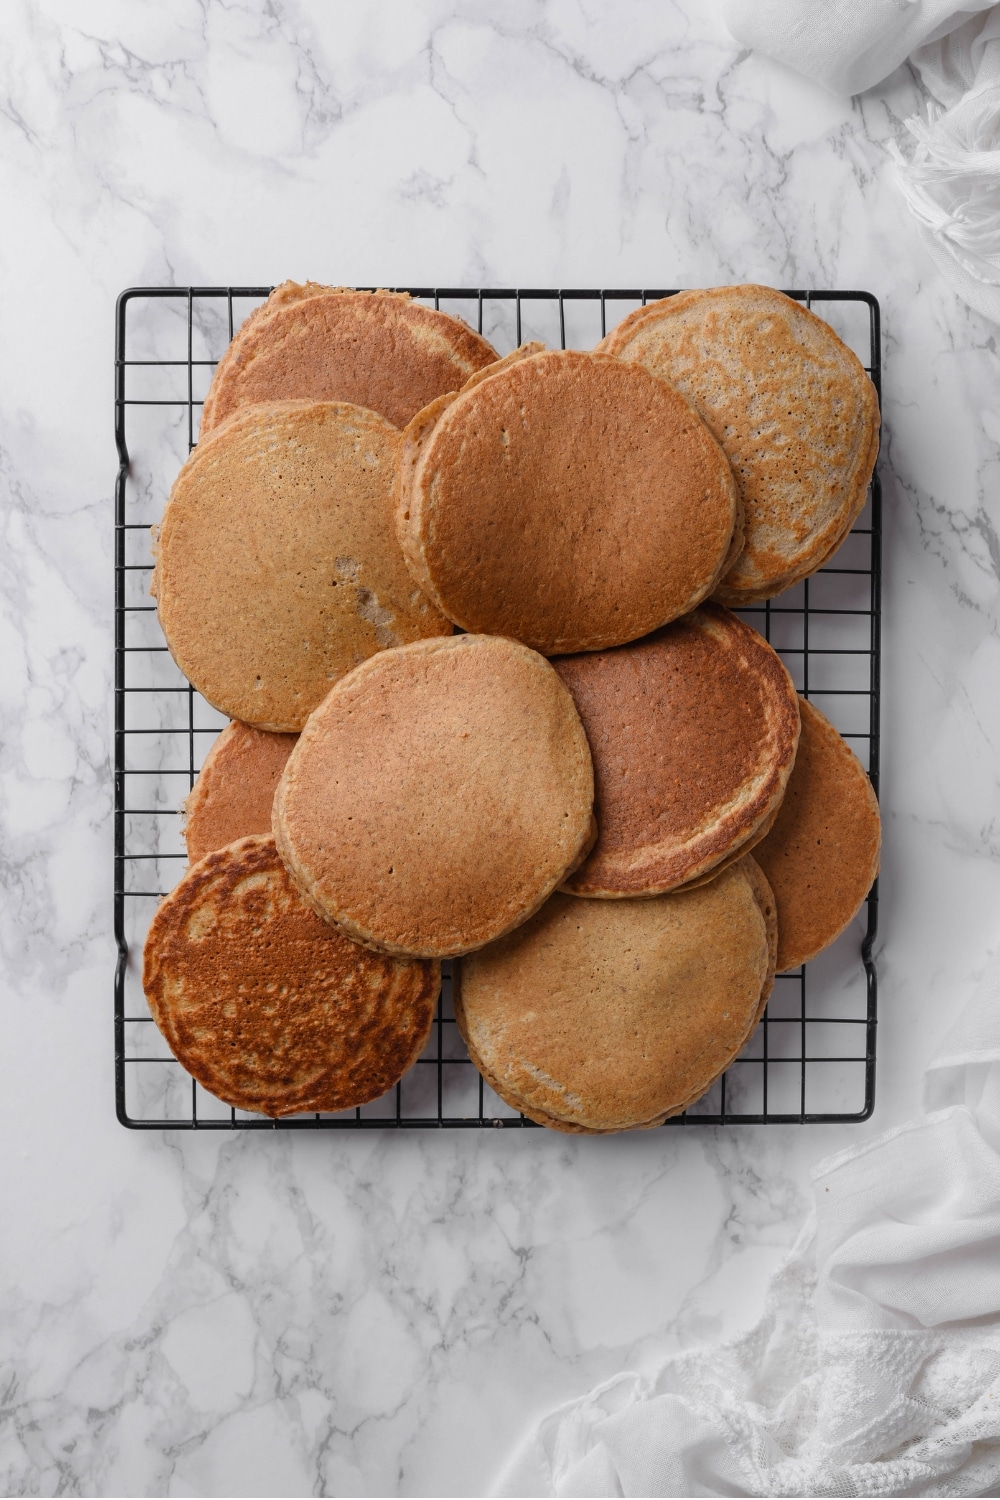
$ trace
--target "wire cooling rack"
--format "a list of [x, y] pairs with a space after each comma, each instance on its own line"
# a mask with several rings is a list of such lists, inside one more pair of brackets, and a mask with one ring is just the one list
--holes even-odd
[[[149, 1015], [141, 986], [141, 946], [157, 903], [177, 882], [186, 864], [179, 808], [224, 720], [184, 679], [168, 653], [148, 591], [151, 572], [150, 525], [158, 522], [171, 482], [197, 437], [203, 400], [216, 363], [234, 332], [271, 289], [266, 287], [130, 288], [117, 303], [115, 431], [119, 459], [115, 511], [115, 818], [114, 917], [118, 956], [115, 979], [116, 1115], [128, 1127], [166, 1129], [345, 1129], [527, 1126], [529, 1122], [496, 1096], [470, 1062], [455, 1023], [447, 964], [433, 1032], [425, 1053], [396, 1088], [377, 1102], [336, 1115], [297, 1116], [275, 1121], [231, 1108], [209, 1095], [172, 1058]], [[852, 928], [807, 967], [778, 977], [764, 1018], [747, 1048], [704, 1098], [667, 1126], [864, 1121], [874, 1108], [877, 973], [872, 955], [878, 911], [876, 885]], [[776, 647], [802, 694], [816, 703], [856, 750], [878, 791], [879, 745], [881, 494], [876, 474], [863, 513], [828, 567], [770, 602], [741, 612]], [[420, 289], [398, 289], [466, 320], [504, 353], [526, 339], [540, 338], [553, 347], [591, 347], [632, 308], [673, 292], [666, 290]], [[880, 393], [880, 318], [877, 300], [867, 292], [793, 291], [787, 293], [827, 320], [858, 354]]]

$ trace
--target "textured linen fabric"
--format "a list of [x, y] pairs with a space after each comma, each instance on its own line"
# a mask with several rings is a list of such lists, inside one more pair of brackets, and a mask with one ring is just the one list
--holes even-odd
[[855, 94], [875, 85], [897, 68], [916, 48], [939, 39], [991, 7], [991, 0], [956, 7], [952, 0], [723, 0], [723, 14], [728, 27], [738, 42], [783, 62], [838, 93]]
[[862, 1147], [832, 1157], [813, 1172], [817, 1208], [772, 1284], [764, 1316], [747, 1334], [712, 1348], [669, 1359], [652, 1378], [626, 1372], [547, 1416], [516, 1453], [493, 1493], [510, 1496], [778, 1496], [985, 1495], [1000, 1489], [1000, 963], [996, 962], [926, 1075], [926, 1114]]
[[921, 49], [912, 57], [928, 89], [945, 108], [930, 107], [927, 119], [911, 118], [906, 123], [918, 146], [908, 161], [895, 143], [890, 144], [904, 198], [919, 222], [926, 247], [937, 266], [959, 296], [989, 320], [1000, 323], [1000, 6], [968, 22], [945, 38]]
[[972, 3], [958, 10], [947, 0], [784, 0], [725, 0], [724, 15], [736, 39], [781, 61], [836, 92], [857, 93], [877, 83], [909, 56], [939, 107], [931, 104], [926, 118], [915, 117], [905, 122], [917, 145], [910, 159], [892, 142], [901, 192], [918, 221], [928, 252], [955, 292], [983, 316], [1000, 323], [1000, 6]]

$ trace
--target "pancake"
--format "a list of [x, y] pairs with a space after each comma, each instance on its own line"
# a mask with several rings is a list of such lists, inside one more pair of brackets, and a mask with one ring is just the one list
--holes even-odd
[[194, 864], [210, 852], [252, 834], [270, 835], [272, 806], [275, 788], [296, 740], [296, 735], [272, 734], [232, 720], [215, 741], [184, 804], [184, 835], [190, 862]]
[[587, 733], [594, 762], [598, 838], [589, 856], [567, 880], [565, 889], [580, 896], [619, 897], [664, 893], [708, 874], [728, 858], [748, 851], [776, 813], [792, 770], [799, 731], [797, 694], [779, 657], [758, 633], [719, 605], [709, 604], [640, 641], [611, 650], [560, 658], [553, 664], [572, 694]]
[[754, 851], [772, 887], [777, 904], [779, 926], [778, 971], [786, 971], [812, 959], [844, 930], [859, 911], [878, 873], [881, 836], [879, 808], [872, 785], [859, 760], [831, 724], [809, 701], [800, 700], [802, 730], [795, 766], [773, 829]]
[[180, 1063], [214, 1096], [236, 1107], [276, 1117], [303, 1112], [334, 1111], [363, 1104], [384, 1094], [417, 1059], [430, 1033], [440, 984], [439, 965], [375, 956], [337, 934], [303, 902], [277, 856], [273, 838], [256, 836], [235, 842], [194, 865], [157, 909], [145, 945], [143, 984], [153, 1018]]
[[653, 1126], [699, 1099], [746, 1044], [761, 1015], [773, 979], [774, 903], [760, 872], [747, 857], [704, 888], [645, 900], [591, 903], [558, 892], [529, 922], [499, 941], [462, 960], [455, 987], [455, 1016], [474, 1063], [501, 1098], [540, 1124], [575, 1133], [600, 1133]]
[[292, 399], [348, 402], [375, 411], [400, 428], [429, 402], [442, 393], [459, 389], [471, 374], [498, 359], [495, 349], [460, 320], [411, 300], [407, 294], [360, 291], [287, 281], [250, 315], [234, 337], [219, 364], [203, 408], [200, 436], [205, 437], [243, 406]]
[[395, 427], [371, 411], [341, 403], [287, 402], [247, 409], [195, 448], [174, 484], [159, 533], [152, 587], [166, 641], [179, 668], [213, 706], [235, 719], [273, 732], [298, 731], [335, 681], [376, 651], [424, 637], [450, 633], [451, 627], [414, 585], [400, 552], [393, 525], [392, 496], [401, 438]]
[[710, 882], [731, 865], [753, 851], [766, 836], [776, 821], [780, 808], [780, 802], [749, 837], [739, 844], [707, 872], [686, 881], [673, 889], [677, 891], [687, 890]]
[[715, 591], [717, 600], [735, 608], [771, 597], [814, 572], [833, 554], [862, 510], [878, 450], [880, 417], [876, 391], [862, 364], [823, 320], [780, 292], [761, 286], [740, 286], [688, 292], [647, 305], [624, 319], [598, 346], [609, 354], [635, 361], [673, 384], [694, 405], [726, 452], [739, 486], [746, 517], [745, 545]]
[[419, 643], [373, 657], [335, 687], [307, 725], [280, 781], [274, 804], [274, 830], [279, 850], [299, 888], [321, 914], [351, 938], [382, 951], [428, 957], [452, 956], [475, 948], [512, 929], [532, 914], [586, 852], [594, 838], [592, 765], [587, 741], [570, 695], [545, 659], [517, 643], [502, 638], [465, 635]]
[[406, 429], [397, 516], [400, 540], [413, 576], [443, 614], [468, 631], [508, 635], [547, 655], [606, 648], [638, 637], [694, 607], [712, 591], [721, 576], [739, 519], [736, 485], [722, 450], [689, 405], [668, 386], [636, 365], [577, 351], [522, 352], [475, 379], [455, 398], [442, 397]]
[[746, 856], [738, 862], [740, 870], [751, 886], [755, 900], [764, 920], [767, 946], [767, 969], [754, 1023], [754, 1028], [763, 1015], [773, 990], [776, 975], [779, 937], [779, 921], [776, 898], [761, 866], [754, 856]]

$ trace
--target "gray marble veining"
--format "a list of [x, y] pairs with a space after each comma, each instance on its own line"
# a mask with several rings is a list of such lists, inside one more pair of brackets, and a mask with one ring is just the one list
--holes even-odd
[[[808, 1208], [811, 1163], [908, 1115], [923, 1061], [1000, 938], [997, 475], [1000, 462], [996, 332], [944, 289], [897, 194], [885, 145], [923, 100], [906, 69], [860, 100], [839, 101], [732, 45], [711, 9], [687, 0], [597, 6], [594, 0], [434, 3], [178, 0], [159, 8], [92, 0], [13, 0], [0, 53], [0, 482], [4, 521], [0, 615], [0, 949], [3, 953], [0, 1286], [0, 1487], [9, 1494], [428, 1494], [481, 1492], [528, 1419], [609, 1374], [746, 1323]], [[440, 1136], [217, 1138], [126, 1134], [113, 1120], [111, 1008], [111, 667], [112, 307], [122, 286], [163, 282], [266, 284], [290, 276], [360, 284], [692, 285], [757, 278], [779, 285], [867, 286], [882, 299], [885, 321], [884, 865], [879, 1107], [871, 1126], [660, 1133], [593, 1142], [497, 1132]]]

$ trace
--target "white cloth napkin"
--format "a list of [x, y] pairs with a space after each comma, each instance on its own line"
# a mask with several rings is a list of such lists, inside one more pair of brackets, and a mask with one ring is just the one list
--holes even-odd
[[975, 1496], [1000, 1492], [1000, 964], [997, 960], [925, 1077], [926, 1114], [870, 1143], [825, 1161], [814, 1172], [816, 1211], [772, 1285], [764, 1317], [749, 1333], [719, 1346], [668, 1359], [652, 1379], [628, 1372], [548, 1415], [518, 1450], [493, 1493], [507, 1496]]
[[780, 60], [838, 93], [857, 93], [881, 81], [909, 56], [940, 108], [932, 106], [926, 119], [915, 117], [905, 123], [918, 144], [909, 161], [895, 144], [891, 146], [904, 199], [920, 223], [923, 239], [935, 263], [958, 294], [984, 316], [1000, 323], [1000, 6], [973, 0], [957, 11], [952, 0], [724, 0], [724, 15], [732, 34], [745, 45]]
[[893, 72], [915, 49], [938, 41], [972, 19], [972, 24], [993, 6], [993, 0], [968, 0], [964, 8], [957, 8], [952, 0], [723, 0], [723, 15], [732, 34], [744, 45], [781, 61], [839, 94], [856, 94], [876, 84]]

